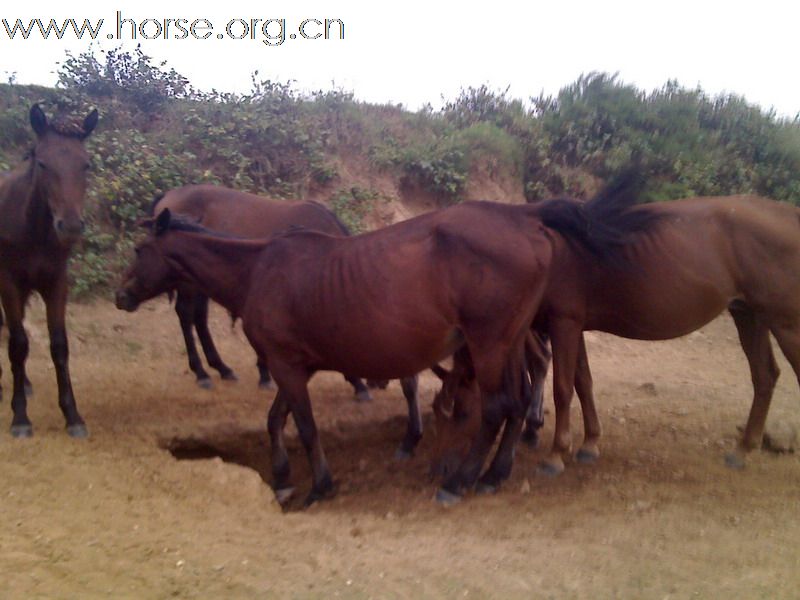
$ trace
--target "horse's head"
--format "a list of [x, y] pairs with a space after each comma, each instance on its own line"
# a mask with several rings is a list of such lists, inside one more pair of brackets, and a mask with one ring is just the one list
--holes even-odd
[[477, 435], [481, 421], [481, 395], [479, 386], [471, 369], [456, 362], [452, 371], [443, 376], [442, 387], [435, 397], [433, 404], [437, 433], [430, 470], [432, 477], [446, 477], [458, 468], [466, 456], [473, 438]]
[[87, 174], [90, 164], [83, 142], [93, 132], [98, 120], [98, 113], [95, 108], [86, 117], [81, 126], [71, 127], [49, 123], [46, 116], [37, 103], [30, 109], [30, 121], [37, 138], [31, 157], [35, 184], [44, 192], [52, 217], [57, 236], [62, 243], [71, 244], [79, 238], [83, 229], [82, 211], [87, 184]]
[[135, 248], [135, 259], [125, 273], [122, 282], [115, 295], [117, 308], [130, 312], [135, 311], [141, 303], [163, 293], [173, 290], [180, 282], [180, 274], [174, 263], [169, 260], [165, 253], [163, 240], [170, 226], [171, 214], [169, 209], [165, 209], [154, 219], [143, 221], [142, 225], [151, 229], [151, 234]]

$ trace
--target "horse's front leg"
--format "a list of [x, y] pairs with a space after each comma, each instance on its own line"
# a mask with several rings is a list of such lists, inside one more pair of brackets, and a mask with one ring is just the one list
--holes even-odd
[[275, 389], [275, 385], [272, 380], [267, 361], [262, 355], [258, 355], [256, 364], [259, 375], [259, 380], [258, 387], [261, 389], [270, 390]]
[[343, 374], [345, 380], [354, 388], [355, 398], [356, 402], [371, 402], [372, 398], [368, 388], [364, 383], [362, 379], [345, 374]]
[[317, 501], [331, 496], [334, 490], [333, 482], [328, 464], [320, 441], [311, 406], [307, 388], [307, 384], [310, 374], [303, 368], [296, 368], [272, 357], [271, 362], [272, 373], [278, 386], [280, 395], [284, 398], [292, 415], [312, 469], [313, 479], [312, 488], [304, 503], [306, 507]]
[[418, 375], [400, 379], [400, 381], [403, 393], [407, 403], [408, 411], [407, 428], [405, 436], [395, 454], [396, 459], [403, 460], [411, 458], [417, 445], [422, 437], [422, 421], [419, 407], [418, 392]]
[[575, 389], [581, 405], [584, 425], [584, 441], [576, 456], [577, 461], [584, 463], [593, 463], [600, 457], [599, 442], [601, 434], [601, 427], [594, 400], [593, 391], [593, 383], [586, 349], [584, 336], [581, 335], [576, 367], [575, 382]]
[[28, 355], [29, 347], [28, 338], [23, 325], [25, 306], [28, 294], [22, 293], [15, 287], [9, 286], [9, 289], [4, 290], [2, 300], [9, 332], [8, 351], [13, 380], [12, 405], [13, 416], [10, 430], [13, 437], [31, 437], [33, 433], [32, 425], [27, 414], [27, 401], [25, 389], [25, 383], [27, 379], [25, 371], [25, 363]]
[[269, 411], [267, 426], [270, 438], [273, 481], [272, 485], [276, 498], [281, 505], [286, 504], [295, 491], [290, 482], [290, 465], [283, 434], [289, 411], [289, 407], [286, 394], [279, 390]]
[[534, 448], [538, 446], [539, 436], [539, 431], [544, 424], [544, 385], [549, 367], [551, 356], [548, 346], [548, 335], [538, 332], [531, 332], [526, 339], [526, 348], [525, 353], [527, 366], [532, 385], [532, 399], [525, 420], [525, 429], [522, 435], [522, 439], [529, 447]]
[[78, 411], [72, 387], [68, 363], [69, 352], [65, 321], [65, 313], [67, 298], [67, 290], [66, 271], [64, 271], [51, 289], [41, 293], [46, 304], [47, 321], [50, 339], [50, 351], [55, 369], [58, 389], [59, 405], [65, 418], [67, 431], [70, 436], [76, 438], [87, 438], [88, 432], [85, 423]]
[[184, 339], [187, 355], [190, 370], [195, 374], [197, 385], [202, 388], [209, 389], [213, 386], [210, 377], [203, 367], [201, 360], [199, 356], [192, 331], [194, 324], [194, 311], [195, 293], [178, 290], [175, 303], [175, 311], [178, 316], [182, 333]]
[[[477, 434], [473, 439], [465, 459], [454, 473], [447, 477], [442, 486], [437, 492], [436, 499], [440, 504], [449, 505], [459, 501], [464, 490], [471, 489], [477, 481], [484, 463], [506, 419], [514, 416], [512, 410], [514, 401], [512, 388], [507, 382], [509, 370], [515, 366], [498, 349], [491, 353], [482, 353], [470, 345], [470, 352], [481, 394], [481, 423]], [[514, 432], [518, 437], [519, 431]]]

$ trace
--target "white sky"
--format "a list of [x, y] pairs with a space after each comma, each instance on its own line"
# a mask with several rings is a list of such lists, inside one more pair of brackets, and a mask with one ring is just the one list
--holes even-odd
[[[301, 89], [329, 89], [334, 83], [366, 101], [401, 103], [413, 109], [428, 101], [439, 107], [442, 97], [453, 99], [461, 88], [486, 83], [498, 90], [510, 85], [512, 96], [524, 99], [542, 92], [553, 94], [583, 73], [595, 71], [619, 72], [620, 79], [649, 91], [674, 78], [687, 88], [699, 85], [708, 93], [733, 92], [790, 118], [800, 112], [800, 83], [797, 72], [800, 2], [765, 0], [759, 2], [680, 0], [655, 4], [639, 0], [516, 2], [501, 0], [477, 2], [396, 1], [318, 1], [220, 2], [203, 7], [200, 2], [84, 2], [66, 3], [41, 0], [27, 4], [5, 2], [0, 17], [10, 20], [40, 18], [105, 20], [102, 37], [116, 30], [116, 10], [138, 22], [151, 18], [206, 18], [216, 26], [209, 40], [142, 40], [145, 53], [176, 68], [199, 89], [246, 92], [250, 89], [250, 73], [258, 68], [260, 78], [295, 80]], [[76, 53], [88, 47], [88, 40], [9, 40], [0, 23], [0, 77], [4, 80], [13, 72], [20, 83], [54, 84], [56, 63], [63, 59], [66, 48]], [[345, 40], [289, 40], [279, 47], [265, 47], [259, 34], [256, 40], [215, 39], [232, 18], [287, 18], [287, 35], [305, 18], [340, 18], [345, 24]], [[109, 50], [120, 42], [104, 40], [98, 46]], [[123, 44], [132, 50], [135, 41]]]

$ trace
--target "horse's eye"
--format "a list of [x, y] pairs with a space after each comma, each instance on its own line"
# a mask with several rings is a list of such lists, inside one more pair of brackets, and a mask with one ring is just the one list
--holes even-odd
[[141, 249], [137, 247], [135, 249], [135, 254], [138, 258], [139, 257], [141, 253]]
[[85, 171], [89, 171], [91, 168], [91, 163], [87, 162], [83, 167], [83, 168]]
[[44, 169], [48, 169], [47, 168], [46, 164], [42, 161], [41, 160], [37, 160], [37, 164], [40, 168]]

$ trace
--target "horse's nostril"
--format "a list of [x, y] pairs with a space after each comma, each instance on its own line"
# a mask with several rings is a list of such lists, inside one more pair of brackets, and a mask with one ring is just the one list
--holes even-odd
[[62, 219], [58, 219], [55, 223], [55, 227], [58, 232], [62, 232], [64, 227], [64, 223]]

